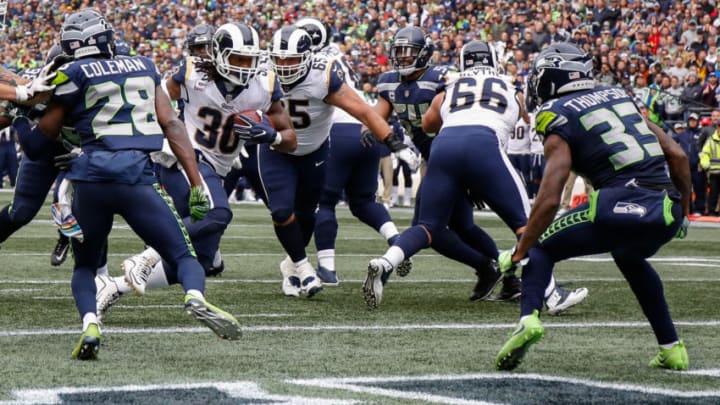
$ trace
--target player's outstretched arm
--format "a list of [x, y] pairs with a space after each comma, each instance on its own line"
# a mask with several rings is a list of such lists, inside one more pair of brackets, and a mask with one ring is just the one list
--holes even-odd
[[162, 129], [174, 154], [185, 170], [191, 186], [202, 186], [202, 179], [199, 173], [195, 152], [187, 134], [185, 125], [178, 117], [171, 105], [167, 94], [162, 90], [161, 86], [157, 86], [155, 94], [155, 104], [158, 122]]
[[682, 195], [682, 199], [681, 204], [684, 216], [689, 215], [692, 187], [690, 170], [687, 156], [681, 146], [660, 128], [660, 127], [646, 119], [647, 124], [656, 136], [668, 163], [671, 178], [675, 186]]
[[333, 105], [344, 110], [357, 119], [366, 127], [375, 134], [378, 139], [384, 142], [388, 135], [392, 134], [392, 130], [387, 123], [386, 119], [381, 116], [370, 106], [354, 91], [347, 84], [343, 83], [340, 89], [328, 95], [324, 101], [329, 104]]
[[542, 234], [554, 219], [559, 207], [563, 189], [571, 170], [572, 159], [569, 145], [559, 136], [548, 135], [545, 142], [545, 150], [546, 166], [538, 194], [533, 205], [527, 225], [513, 255], [513, 262], [517, 262], [526, 257], [529, 250], [538, 240]]
[[295, 150], [297, 146], [296, 134], [288, 113], [284, 108], [281, 102], [279, 100], [272, 103], [266, 114], [272, 123], [276, 131], [282, 135], [282, 141], [277, 145], [273, 146], [274, 149], [285, 153], [291, 152]]

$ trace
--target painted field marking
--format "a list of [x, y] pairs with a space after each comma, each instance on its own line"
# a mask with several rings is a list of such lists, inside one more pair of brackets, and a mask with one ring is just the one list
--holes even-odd
[[[368, 325], [364, 324], [346, 325], [285, 326], [249, 326], [240, 328], [245, 332], [342, 332], [365, 331], [415, 331], [438, 330], [484, 330], [511, 329], [515, 327], [517, 323], [470, 323], [466, 324], [454, 323], [447, 324], [409, 324], [387, 325]], [[644, 322], [571, 322], [569, 323], [543, 323], [544, 328], [557, 329], [628, 328], [648, 328], [650, 323]], [[192, 327], [138, 328], [122, 328], [108, 327], [103, 329], [105, 334], [129, 335], [134, 334], [159, 334], [208, 332], [208, 328]], [[58, 335], [77, 334], [77, 329], [33, 329], [29, 330], [0, 330], [0, 337], [30, 336], [41, 335]], [[720, 327], [720, 320], [709, 320], [707, 321], [675, 321], [674, 325], [686, 327]]]

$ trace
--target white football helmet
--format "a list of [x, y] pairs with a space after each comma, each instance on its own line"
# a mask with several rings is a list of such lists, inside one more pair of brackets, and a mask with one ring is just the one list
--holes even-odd
[[[270, 59], [271, 65], [277, 76], [280, 83], [286, 85], [293, 84], [306, 75], [309, 69], [312, 57], [312, 39], [305, 30], [295, 26], [287, 26], [275, 32], [272, 39], [270, 51]], [[297, 59], [297, 63], [289, 64], [281, 61], [292, 58]]]
[[[218, 73], [230, 82], [236, 85], [246, 85], [256, 73], [258, 69], [258, 63], [261, 54], [259, 37], [257, 31], [252, 27], [242, 23], [232, 22], [221, 25], [214, 33], [212, 43], [211, 55]], [[231, 63], [230, 58], [234, 55], [252, 58], [249, 66], [238, 66]]]

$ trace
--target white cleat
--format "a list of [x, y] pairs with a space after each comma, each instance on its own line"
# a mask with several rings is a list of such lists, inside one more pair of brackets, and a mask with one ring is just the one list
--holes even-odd
[[298, 276], [300, 281], [301, 289], [301, 294], [306, 294], [308, 298], [312, 297], [323, 289], [323, 285], [321, 280], [318, 276], [315, 270], [309, 262], [307, 262], [297, 268]]
[[389, 271], [385, 269], [392, 266], [390, 264], [386, 259], [382, 258], [371, 259], [368, 265], [367, 277], [363, 285], [363, 295], [369, 310], [375, 310], [381, 302], [384, 285], [383, 280], [383, 274]]
[[125, 275], [125, 280], [128, 285], [140, 295], [144, 294], [147, 281], [156, 262], [151, 259], [146, 258], [144, 254], [139, 254], [124, 260], [122, 264], [122, 268]]
[[282, 277], [282, 290], [285, 296], [289, 296], [296, 297], [300, 296], [301, 290], [300, 283], [300, 279], [297, 274], [296, 267], [288, 255], [280, 264], [280, 270]]
[[548, 298], [545, 299], [545, 303], [547, 308], [547, 313], [550, 315], [558, 315], [562, 312], [582, 302], [587, 297], [588, 293], [587, 288], [579, 288], [571, 291], [565, 290], [557, 286]]
[[112, 277], [99, 275], [95, 277], [96, 291], [96, 312], [98, 321], [102, 323], [106, 314], [110, 307], [120, 300], [123, 294], [119, 290], [115, 281]]

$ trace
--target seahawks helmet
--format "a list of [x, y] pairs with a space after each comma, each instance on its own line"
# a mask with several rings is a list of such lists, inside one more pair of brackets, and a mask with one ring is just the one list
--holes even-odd
[[582, 90], [592, 89], [595, 85], [593, 77], [593, 61], [592, 57], [572, 43], [563, 42], [551, 44], [537, 55], [528, 78], [528, 95], [529, 101], [533, 101], [539, 105], [551, 99], [556, 98], [564, 94]]
[[58, 56], [64, 53], [63, 49], [59, 43], [55, 43], [48, 51], [47, 55], [46, 56], [44, 64], [46, 65], [50, 63]]
[[489, 68], [493, 71], [497, 72], [498, 68], [498, 63], [495, 49], [485, 41], [473, 40], [463, 46], [460, 55], [460, 70], [463, 71], [478, 68]]
[[[306, 75], [309, 69], [312, 57], [312, 40], [309, 34], [304, 30], [296, 26], [285, 26], [274, 33], [270, 47], [270, 59], [271, 65], [277, 76], [280, 83], [284, 85], [289, 85], [295, 83]], [[292, 60], [285, 61], [287, 58]]]
[[112, 57], [114, 45], [114, 31], [112, 27], [100, 12], [95, 9], [89, 8], [81, 10], [70, 15], [66, 18], [61, 31], [61, 47], [66, 54], [78, 59], [90, 56], [103, 56]]
[[210, 47], [213, 40], [214, 28], [207, 24], [197, 24], [187, 35], [185, 46], [190, 56], [195, 56], [204, 57], [210, 54]]
[[[232, 22], [221, 25], [215, 32], [212, 38], [211, 58], [214, 62], [216, 70], [223, 78], [236, 85], [246, 85], [256, 73], [258, 69], [258, 64], [261, 54], [259, 37], [257, 31], [253, 28], [243, 23]], [[231, 63], [231, 57], [236, 56], [250, 58], [249, 66], [238, 66]]]
[[312, 42], [311, 49], [313, 52], [317, 52], [328, 46], [331, 41], [331, 30], [326, 23], [315, 18], [309, 17], [298, 20], [295, 24], [296, 26], [306, 31], [310, 35]]
[[432, 42], [419, 27], [409, 26], [399, 30], [396, 34], [393, 40], [390, 51], [390, 58], [395, 68], [402, 75], [406, 76], [428, 67], [431, 58], [434, 51], [434, 46]]
[[125, 42], [121, 40], [116, 40], [114, 46], [114, 54], [117, 56], [131, 56], [136, 54], [134, 50]]

